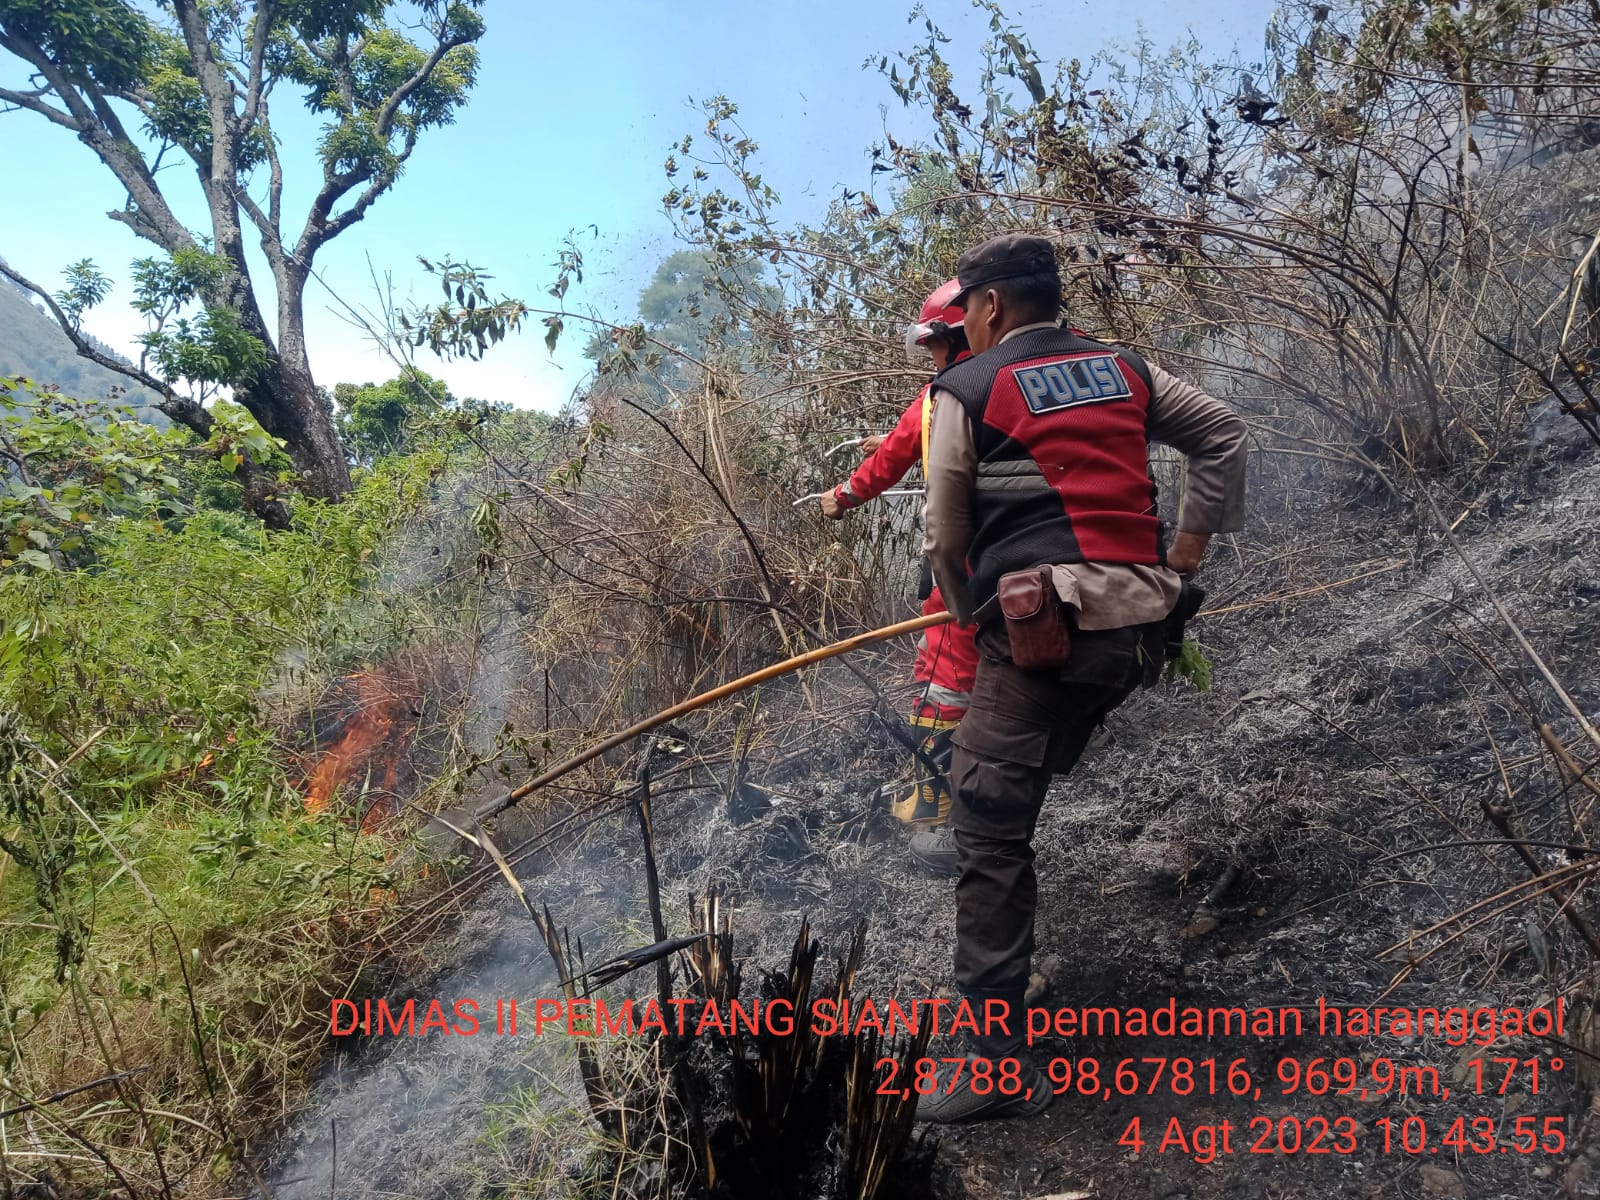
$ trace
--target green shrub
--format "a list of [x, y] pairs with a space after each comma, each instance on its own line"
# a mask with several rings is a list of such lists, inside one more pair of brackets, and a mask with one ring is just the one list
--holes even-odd
[[[12, 445], [26, 445], [48, 485], [0, 504], [13, 529], [75, 485], [80, 503], [28, 526], [47, 529], [54, 555], [0, 565], [0, 964], [0, 1071], [21, 1094], [40, 1095], [138, 1065], [151, 1070], [123, 1086], [182, 1119], [164, 1124], [158, 1142], [170, 1166], [214, 1155], [213, 1169], [225, 1172], [230, 1149], [206, 1132], [245, 1130], [263, 1091], [290, 1086], [314, 1059], [315, 1013], [352, 985], [383, 904], [400, 886], [392, 838], [359, 834], [332, 812], [309, 815], [296, 788], [295, 759], [285, 737], [324, 678], [387, 651], [406, 631], [373, 597], [384, 539], [427, 507], [444, 458], [437, 451], [386, 460], [364, 474], [343, 504], [298, 503], [290, 530], [270, 534], [253, 517], [208, 506], [232, 475], [185, 434], [159, 434], [112, 417], [67, 428], [77, 402], [44, 396], [37, 428], [7, 425]], [[95, 1106], [76, 1131], [124, 1162], [147, 1163], [149, 1135], [136, 1115], [116, 1104]], [[121, 455], [136, 459], [133, 484], [119, 477]], [[77, 1144], [63, 1132], [58, 1149], [69, 1154]], [[306, 672], [301, 691], [285, 681]]]

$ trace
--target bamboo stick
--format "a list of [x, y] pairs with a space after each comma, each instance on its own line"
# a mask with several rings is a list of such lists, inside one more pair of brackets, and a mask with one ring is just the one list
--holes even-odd
[[1574, 781], [1581, 784], [1600, 797], [1600, 783], [1590, 776], [1591, 769], [1585, 769], [1566, 746], [1560, 741], [1549, 724], [1545, 723], [1538, 727], [1539, 736], [1558, 759]]
[[471, 815], [476, 821], [483, 821], [509, 808], [539, 789], [608, 751], [658, 726], [755, 685], [868, 645], [953, 621], [953, 614], [945, 612], [915, 618], [865, 633], [795, 656], [746, 675], [681, 702], [606, 738], [517, 788], [472, 808]]

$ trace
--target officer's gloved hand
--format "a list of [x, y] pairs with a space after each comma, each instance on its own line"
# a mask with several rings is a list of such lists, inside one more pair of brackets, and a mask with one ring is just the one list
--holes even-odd
[[1167, 659], [1175, 659], [1181, 654], [1185, 627], [1202, 606], [1206, 597], [1205, 589], [1185, 578], [1181, 585], [1179, 596], [1173, 609], [1166, 618], [1163, 631]]

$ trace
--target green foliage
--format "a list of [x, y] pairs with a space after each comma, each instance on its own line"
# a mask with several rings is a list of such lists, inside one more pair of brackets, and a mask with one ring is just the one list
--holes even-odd
[[30, 571], [49, 571], [90, 560], [95, 545], [119, 517], [154, 519], [158, 506], [176, 496], [181, 488], [175, 469], [184, 436], [164, 433], [134, 419], [130, 411], [72, 399], [39, 388], [21, 378], [0, 379], [0, 451], [8, 468], [0, 498], [0, 587]]
[[55, 297], [69, 319], [73, 330], [79, 330], [83, 313], [100, 303], [110, 290], [110, 279], [96, 268], [91, 260], [84, 259], [65, 268], [67, 284]]
[[146, 129], [153, 137], [200, 150], [207, 145], [210, 135], [210, 124], [204, 96], [193, 70], [193, 64], [184, 40], [173, 33], [162, 31], [156, 35], [145, 88], [151, 101], [146, 116]]
[[[132, 386], [132, 381], [80, 355], [53, 318], [45, 313], [6, 281], [0, 280], [0, 376], [20, 375], [53, 386], [70, 395], [102, 399], [127, 394], [124, 402], [135, 406], [143, 418], [165, 428], [167, 419], [151, 407], [160, 399], [154, 393]], [[113, 350], [86, 336], [87, 342], [111, 359], [121, 358]]]
[[149, 20], [132, 5], [121, 0], [0, 0], [0, 23], [40, 44], [68, 73], [83, 76], [106, 88], [132, 87], [147, 71], [155, 32]]
[[412, 428], [417, 418], [455, 405], [456, 401], [443, 382], [419, 370], [412, 369], [382, 384], [338, 384], [333, 391], [337, 427], [344, 445], [358, 463], [369, 464], [381, 456], [401, 453], [411, 444]]
[[721, 342], [719, 335], [738, 335], [737, 315], [729, 308], [728, 295], [739, 295], [743, 303], [766, 309], [776, 308], [780, 298], [776, 288], [762, 280], [766, 270], [760, 260], [750, 256], [733, 262], [721, 262], [701, 251], [686, 250], [675, 252], [663, 260], [639, 298], [639, 312], [654, 338], [699, 357], [708, 344]]
[[1213, 666], [1204, 653], [1201, 645], [1193, 639], [1186, 638], [1183, 642], [1178, 656], [1168, 661], [1164, 675], [1168, 683], [1180, 678], [1187, 680], [1201, 692], [1209, 692], [1211, 687]]
[[[200, 403], [228, 385], [264, 426], [296, 431], [292, 451], [302, 482], [322, 496], [337, 497], [348, 487], [348, 469], [316, 396], [304, 350], [302, 293], [319, 249], [362, 218], [397, 179], [423, 131], [449, 124], [477, 80], [482, 0], [292, 0], [270, 3], [138, 4], [128, 0], [0, 0], [0, 48], [8, 74], [29, 81], [4, 109], [38, 114], [92, 148], [129, 197], [124, 210], [113, 214], [170, 256], [135, 263], [136, 307], [150, 319], [145, 358], [169, 385], [186, 384]], [[320, 175], [299, 229], [288, 227], [282, 204], [287, 156], [270, 120], [286, 85], [303, 87], [307, 109], [325, 118], [315, 149]], [[62, 294], [70, 322], [105, 297], [105, 279], [84, 262]], [[246, 245], [258, 239], [275, 283], [293, 296], [256, 295]], [[250, 500], [270, 521], [282, 519], [276, 491], [251, 487]], [[207, 424], [200, 405], [177, 403], [167, 409], [202, 435]], [[191, 207], [166, 191], [186, 179], [198, 180], [201, 204]], [[133, 141], [123, 123], [136, 110], [154, 146]], [[209, 214], [210, 239], [186, 226], [184, 212]], [[261, 315], [276, 308], [288, 327], [271, 330]], [[168, 171], [172, 155], [188, 158], [192, 170]], [[267, 370], [281, 349], [291, 358], [283, 371]], [[192, 14], [204, 20], [203, 32], [185, 23]]]
[[[524, 302], [508, 297], [491, 300], [486, 283], [494, 276], [470, 264], [447, 257], [436, 263], [418, 256], [423, 269], [439, 278], [445, 299], [440, 304], [400, 315], [399, 320], [404, 336], [416, 347], [426, 346], [441, 357], [479, 359], [486, 350], [520, 328], [523, 321], [532, 311]], [[561, 328], [550, 324], [546, 340], [552, 350]]]
[[751, 254], [729, 259], [700, 250], [677, 251], [663, 259], [637, 300], [641, 321], [636, 326], [601, 329], [590, 338], [584, 349], [585, 356], [599, 364], [599, 373], [633, 378], [645, 390], [642, 398], [659, 405], [667, 401], [670, 393], [687, 387], [697, 374], [695, 363], [714, 355], [741, 357], [750, 342], [751, 309], [766, 313], [781, 307], [781, 291], [765, 279], [765, 263]]
[[135, 310], [159, 323], [180, 311], [191, 302], [214, 297], [228, 278], [230, 266], [227, 260], [196, 247], [183, 247], [164, 258], [148, 257], [136, 260], [132, 265]]
[[70, 899], [69, 877], [78, 854], [78, 823], [76, 815], [62, 806], [48, 803], [36, 771], [29, 766], [32, 748], [18, 721], [8, 712], [0, 708], [0, 821], [8, 832], [0, 833], [0, 849], [33, 877], [35, 901], [56, 927], [54, 981], [61, 984], [68, 970], [80, 963], [86, 950], [86, 930]]
[[381, 536], [425, 498], [426, 466], [404, 461], [367, 479], [347, 506], [301, 505], [293, 529], [272, 536], [242, 514], [200, 511], [179, 520], [104, 520], [93, 530], [94, 560], [75, 569], [16, 573], [0, 592], [0, 707], [9, 707], [52, 754], [68, 754], [101, 725], [108, 731], [79, 762], [77, 778], [98, 804], [108, 797], [149, 795], [169, 776], [212, 756], [219, 778], [229, 782], [216, 801], [281, 787], [281, 775], [265, 738], [262, 691], [291, 648], [322, 644], [322, 634], [367, 583], [367, 561]]
[[[159, 376], [169, 384], [188, 383], [202, 400], [221, 386], [243, 385], [253, 380], [269, 360], [266, 342], [243, 328], [237, 310], [220, 303], [232, 270], [227, 259], [193, 246], [180, 248], [167, 256], [139, 258], [132, 265], [134, 292], [133, 308], [147, 319], [151, 327], [139, 339]], [[103, 300], [110, 288], [110, 280], [87, 258], [67, 269], [68, 283], [58, 297], [75, 325], [86, 310]], [[178, 315], [197, 302], [204, 306], [193, 316]]]
[[259, 338], [243, 329], [237, 313], [230, 308], [208, 307], [194, 317], [175, 318], [164, 327], [144, 333], [139, 339], [153, 357], [158, 374], [169, 382], [186, 382], [197, 387], [203, 397], [220, 385], [239, 385], [252, 381], [268, 361], [266, 346]]
[[232, 473], [240, 467], [246, 454], [259, 465], [269, 469], [286, 470], [290, 465], [288, 457], [283, 450], [284, 443], [266, 433], [245, 408], [229, 401], [217, 400], [210, 408], [213, 423], [210, 436], [202, 448], [216, 459], [225, 472]]
[[226, 486], [247, 455], [264, 467], [289, 467], [279, 442], [265, 433], [243, 407], [222, 400], [213, 404], [211, 437], [204, 443], [182, 429], [161, 430], [135, 419], [131, 410], [98, 402], [77, 400], [17, 377], [0, 380], [0, 456], [8, 468], [0, 495], [0, 588], [33, 571], [51, 571], [90, 564], [107, 538], [116, 538], [120, 521], [171, 522], [207, 505], [238, 509], [238, 486]]
[[[563, 302], [571, 283], [575, 281], [581, 283], [583, 276], [582, 272], [583, 256], [577, 245], [573, 234], [569, 233], [556, 262], [557, 278], [547, 291], [559, 303]], [[553, 312], [545, 316], [542, 322], [546, 328], [545, 343], [548, 352], [553, 354], [565, 327], [563, 313]]]
[[[368, 475], [345, 504], [299, 503], [292, 529], [272, 535], [243, 514], [202, 510], [178, 519], [125, 516], [96, 522], [93, 560], [52, 571], [17, 572], [0, 591], [0, 850], [0, 960], [6, 967], [0, 1025], [11, 1083], [25, 1094], [44, 1094], [68, 1057], [101, 1072], [149, 1063], [151, 1091], [179, 1120], [134, 1136], [168, 1156], [202, 1162], [219, 1148], [202, 1131], [248, 1121], [256, 1084], [212, 1092], [201, 1080], [291, 1080], [312, 1055], [296, 1044], [315, 1001], [348, 987], [355, 971], [342, 949], [376, 914], [370, 890], [397, 888], [401, 871], [387, 860], [393, 844], [346, 828], [337, 814], [306, 814], [276, 708], [299, 662], [318, 674], [353, 670], [373, 578], [373, 553], [387, 535], [425, 508], [438, 459], [392, 459]], [[128, 1132], [116, 1117], [73, 1114], [78, 1129], [96, 1125], [96, 1143], [117, 1156]], [[100, 1064], [87, 1031], [103, 1034], [105, 1021], [116, 1023]], [[222, 414], [224, 429], [243, 428], [233, 413]]]
[[[429, 5], [439, 17], [442, 40], [453, 43], [419, 85], [405, 89], [427, 64], [429, 53], [382, 17], [389, 4], [366, 2], [294, 5], [279, 23], [274, 55], [283, 75], [306, 88], [307, 108], [337, 118], [325, 127], [318, 153], [331, 170], [378, 177], [393, 176], [421, 130], [450, 123], [474, 84], [479, 60], [474, 43], [484, 34], [484, 23], [476, 10], [481, 0], [469, 4]], [[359, 56], [344, 75], [337, 48], [350, 38], [358, 38]], [[391, 96], [403, 96], [387, 127], [381, 125]]]

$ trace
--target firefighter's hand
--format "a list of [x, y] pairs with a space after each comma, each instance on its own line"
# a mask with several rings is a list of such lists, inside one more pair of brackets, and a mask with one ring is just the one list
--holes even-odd
[[868, 436], [861, 441], [860, 448], [863, 455], [869, 455], [875, 452], [883, 443], [886, 439], [886, 435], [881, 434]]
[[1168, 568], [1184, 576], [1192, 576], [1197, 570], [1206, 552], [1211, 535], [1191, 532], [1180, 532], [1175, 537], [1166, 554]]
[[823, 515], [830, 519], [836, 520], [842, 518], [846, 510], [839, 502], [837, 498], [836, 490], [831, 490], [820, 496], [820, 504]]

